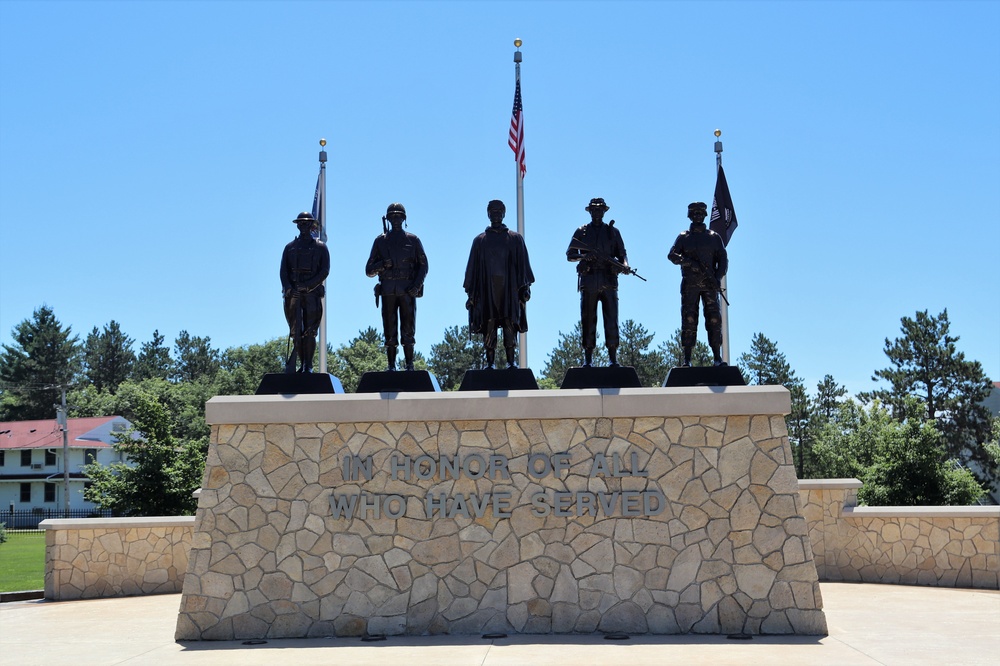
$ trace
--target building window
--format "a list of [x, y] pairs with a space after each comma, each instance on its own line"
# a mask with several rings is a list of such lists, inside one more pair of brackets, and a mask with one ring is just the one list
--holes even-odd
[[0, 451], [0, 467], [3, 467], [5, 464], [5, 451], [1, 450]]
[[32, 462], [32, 450], [22, 450], [20, 453], [20, 463], [21, 467], [30, 467]]
[[56, 484], [52, 483], [44, 483], [44, 502], [49, 503], [54, 503], [56, 500]]
[[97, 449], [85, 449], [84, 454], [84, 464], [92, 464], [97, 462]]
[[31, 483], [20, 483], [20, 503], [31, 503]]
[[56, 466], [56, 455], [54, 451], [50, 450], [45, 450], [45, 460], [44, 462], [45, 466]]

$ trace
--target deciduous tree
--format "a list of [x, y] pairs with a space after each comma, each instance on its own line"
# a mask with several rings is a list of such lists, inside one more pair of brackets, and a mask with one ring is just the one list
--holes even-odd
[[[560, 331], [557, 345], [550, 353], [542, 373], [543, 377], [557, 386], [561, 385], [569, 368], [581, 366], [583, 361], [582, 332], [581, 324], [577, 322], [574, 328], [569, 334], [565, 334]], [[602, 366], [607, 364], [608, 360], [606, 352], [600, 341], [600, 333], [598, 330], [592, 362], [595, 366]]]
[[121, 453], [131, 465], [119, 461], [107, 466], [94, 463], [83, 468], [93, 483], [84, 491], [85, 498], [101, 507], [125, 516], [171, 516], [192, 514], [198, 505], [192, 493], [200, 485], [204, 463], [204, 455], [197, 442], [179, 441], [174, 437], [168, 408], [153, 395], [139, 390], [133, 394], [134, 403], [131, 412], [132, 429], [116, 435], [115, 449]]

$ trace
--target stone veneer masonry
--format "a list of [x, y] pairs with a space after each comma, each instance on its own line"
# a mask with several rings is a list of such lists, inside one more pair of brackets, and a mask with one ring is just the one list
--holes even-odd
[[[694, 388], [311, 396], [253, 396], [213, 398], [206, 408], [212, 436], [176, 633], [178, 640], [494, 632], [554, 633], [607, 631], [674, 633], [826, 634], [826, 622], [783, 418], [789, 407], [788, 391], [780, 387], [732, 387], [724, 389]], [[473, 464], [457, 479], [438, 473], [423, 479], [390, 470], [406, 456], [491, 463], [492, 475]], [[365, 515], [335, 518], [330, 503], [359, 497], [394, 498]], [[444, 517], [433, 504], [447, 497]]]
[[80, 599], [180, 592], [187, 567], [194, 522], [193, 517], [50, 519], [41, 522], [40, 527], [46, 531], [46, 564], [44, 582], [45, 599], [59, 601]]
[[800, 480], [799, 485], [804, 515], [809, 525], [809, 533], [820, 580], [927, 585], [931, 586], [1000, 589], [1000, 506], [949, 507], [857, 507], [857, 489], [863, 485], [855, 479]]

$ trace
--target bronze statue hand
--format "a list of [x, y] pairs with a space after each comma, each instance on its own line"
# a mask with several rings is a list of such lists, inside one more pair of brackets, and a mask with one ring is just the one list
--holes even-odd
[[416, 298], [420, 292], [420, 287], [416, 285], [411, 285], [405, 290], [407, 294], [412, 297]]
[[530, 300], [531, 295], [529, 286], [525, 286], [520, 288], [519, 293], [519, 298], [522, 302], [526, 302]]
[[474, 300], [470, 297], [468, 297], [465, 306], [467, 310], [471, 310], [473, 308], [475, 304]]

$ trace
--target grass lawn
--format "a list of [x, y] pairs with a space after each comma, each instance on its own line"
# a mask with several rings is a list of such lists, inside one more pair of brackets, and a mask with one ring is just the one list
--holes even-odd
[[7, 534], [8, 540], [0, 545], [0, 592], [39, 590], [44, 588], [45, 551], [45, 534], [43, 530], [28, 534]]

